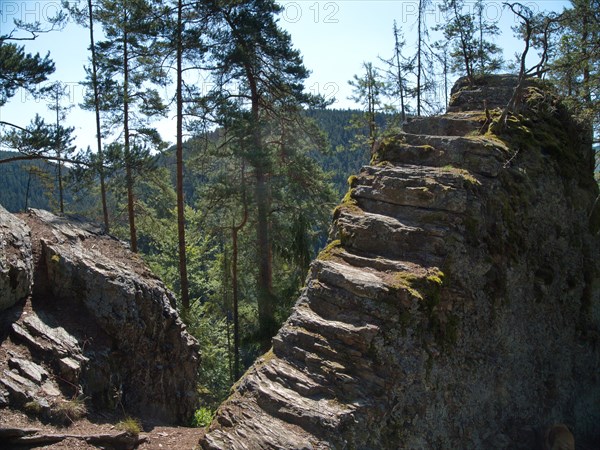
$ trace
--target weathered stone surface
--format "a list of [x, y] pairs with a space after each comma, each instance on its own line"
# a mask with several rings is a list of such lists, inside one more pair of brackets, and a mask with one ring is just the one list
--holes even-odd
[[23, 405], [28, 402], [36, 400], [38, 398], [36, 394], [38, 390], [39, 386], [30, 380], [19, 375], [12, 371], [4, 370], [2, 376], [0, 376], [0, 384], [2, 384], [8, 393], [12, 403], [19, 405]]
[[[553, 423], [567, 423], [581, 448], [600, 448], [600, 344], [600, 239], [593, 209], [599, 190], [593, 178], [592, 151], [559, 103], [544, 95], [551, 105], [524, 103], [520, 127], [499, 136], [475, 136], [486, 117], [481, 110], [412, 122], [403, 133], [378, 147], [373, 163], [350, 180], [350, 192], [335, 213], [331, 242], [312, 265], [306, 285], [290, 317], [273, 340], [273, 348], [246, 373], [230, 398], [220, 408], [201, 446], [206, 449], [293, 448], [369, 449], [477, 448], [481, 449], [538, 449], [540, 432]], [[514, 90], [515, 77], [501, 76], [473, 88], [459, 81], [450, 109], [472, 110], [504, 105]], [[517, 133], [524, 127], [530, 127], [527, 140]]]
[[4, 388], [0, 386], [0, 407], [6, 407], [10, 404], [9, 401], [9, 393]]
[[462, 77], [457, 80], [450, 92], [451, 96], [448, 108], [448, 112], [467, 111], [477, 110], [483, 112], [485, 105], [490, 109], [498, 107], [503, 107], [507, 104], [513, 93], [518, 79], [517, 75], [506, 74], [487, 77], [484, 79], [478, 79], [474, 85], [470, 85], [469, 81], [467, 77]]
[[41, 366], [32, 361], [29, 361], [25, 359], [16, 357], [11, 357], [8, 361], [8, 365], [22, 375], [37, 384], [41, 384], [48, 376], [48, 372]]
[[463, 136], [471, 134], [476, 134], [481, 128], [485, 119], [485, 115], [480, 112], [464, 112], [462, 113], [448, 114], [444, 116], [421, 118], [413, 118], [403, 125], [404, 132], [412, 134], [421, 135], [452, 136]]
[[[130, 434], [132, 433], [124, 432], [116, 434], [95, 434], [91, 435], [69, 434], [42, 434], [41, 430], [35, 429], [5, 428], [0, 428], [0, 438], [3, 444], [7, 446], [21, 448], [27, 448], [45, 446], [51, 445], [69, 439], [74, 440], [78, 440], [102, 449], [125, 450], [132, 450], [136, 448], [141, 444], [147, 441], [147, 437]], [[74, 445], [79, 448], [79, 442]]]
[[16, 236], [23, 254], [7, 253], [12, 259], [21, 258], [36, 270], [29, 269], [28, 300], [4, 312], [0, 322], [1, 332], [10, 339], [1, 343], [0, 354], [8, 354], [6, 360], [0, 360], [0, 386], [10, 406], [50, 418], [62, 400], [81, 396], [100, 408], [125, 408], [128, 414], [171, 422], [188, 423], [197, 406], [196, 377], [199, 364], [198, 344], [186, 331], [174, 308], [174, 296], [147, 268], [138, 256], [128, 251], [121, 242], [103, 233], [101, 228], [75, 217], [59, 217], [45, 211], [31, 210], [21, 219], [0, 212], [0, 232]]
[[30, 232], [25, 223], [7, 211], [0, 205], [0, 311], [7, 309], [30, 295], [33, 282], [33, 260], [31, 250]]
[[197, 343], [188, 333], [173, 307], [174, 297], [134, 254], [129, 252], [115, 239], [103, 234], [98, 227], [78, 219], [59, 217], [45, 211], [31, 210], [26, 218], [32, 228], [39, 231], [41, 258], [34, 296], [48, 295], [65, 304], [83, 309], [81, 321], [94, 324], [104, 343], [81, 341], [92, 329], [69, 334], [60, 325], [60, 318], [42, 317], [32, 314], [23, 320], [22, 325], [40, 348], [50, 347], [59, 361], [57, 369], [71, 378], [80, 372], [82, 383], [97, 404], [108, 406], [116, 399], [133, 413], [156, 416], [169, 421], [188, 421], [196, 407], [195, 377], [199, 362]]
[[49, 320], [42, 313], [28, 314], [22, 322], [30, 336], [39, 343], [39, 348], [44, 348], [51, 349], [52, 353], [57, 357], [65, 357], [70, 355], [82, 359], [81, 355], [82, 351], [76, 338], [68, 333], [65, 329], [59, 326], [55, 327], [51, 327], [44, 322], [37, 314], [41, 314], [44, 319]]
[[378, 158], [384, 161], [400, 165], [406, 164], [445, 168], [455, 167], [489, 177], [495, 177], [499, 174], [510, 155], [506, 146], [503, 142], [497, 140], [485, 139], [480, 136], [456, 136], [414, 135], [405, 133], [399, 135], [377, 151]]
[[81, 372], [82, 367], [80, 362], [73, 358], [69, 357], [65, 357], [58, 360], [59, 369], [61, 377], [67, 381], [73, 383], [79, 379]]

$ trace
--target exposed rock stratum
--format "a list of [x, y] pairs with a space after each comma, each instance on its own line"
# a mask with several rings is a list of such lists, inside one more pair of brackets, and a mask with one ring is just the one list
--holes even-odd
[[[45, 211], [33, 210], [16, 218], [0, 207], [0, 230], [3, 234], [3, 259], [0, 274], [4, 310], [0, 315], [0, 406], [18, 408], [50, 420], [75, 414], [73, 399], [86, 399], [99, 410], [124, 411], [134, 416], [176, 423], [188, 423], [197, 406], [196, 376], [199, 364], [198, 344], [187, 332], [174, 307], [174, 296], [146, 267], [138, 256], [132, 253], [118, 240], [103, 233], [99, 227], [76, 218], [57, 216]], [[6, 288], [12, 298], [4, 301]]]
[[[273, 348], [253, 365], [237, 384], [230, 398], [221, 406], [201, 446], [208, 449], [535, 449], [542, 429], [554, 423], [565, 423], [572, 430], [579, 448], [599, 448], [600, 426], [600, 313], [598, 272], [599, 240], [595, 202], [599, 192], [593, 177], [593, 155], [586, 131], [578, 127], [543, 83], [529, 83], [518, 115], [511, 115], [503, 133], [491, 133], [486, 117], [497, 117], [513, 90], [515, 78], [501, 76], [473, 87], [461, 80], [455, 88], [448, 114], [410, 121], [401, 134], [381, 141], [370, 164], [349, 180], [350, 191], [335, 212], [330, 244], [312, 264], [306, 285], [290, 317], [273, 340]], [[490, 111], [482, 111], [484, 98]]]

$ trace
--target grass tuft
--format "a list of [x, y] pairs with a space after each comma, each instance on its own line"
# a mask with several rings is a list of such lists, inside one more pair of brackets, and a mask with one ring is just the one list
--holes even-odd
[[140, 422], [136, 419], [129, 416], [116, 424], [116, 428], [121, 431], [123, 431], [132, 435], [138, 435], [142, 430]]
[[63, 401], [54, 404], [52, 408], [52, 416], [63, 423], [71, 424], [79, 420], [85, 416], [87, 412], [84, 402], [80, 399], [76, 398], [75, 399]]

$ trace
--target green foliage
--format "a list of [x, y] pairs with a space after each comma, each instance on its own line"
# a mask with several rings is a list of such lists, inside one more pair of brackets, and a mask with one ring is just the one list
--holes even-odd
[[6, 104], [9, 98], [13, 97], [17, 89], [24, 88], [31, 92], [35, 92], [37, 85], [46, 80], [48, 75], [52, 74], [55, 70], [55, 66], [48, 54], [43, 58], [38, 54], [34, 55], [25, 53], [23, 46], [5, 42], [7, 36], [0, 35], [0, 73], [3, 75], [0, 78], [0, 107]]
[[[26, 207], [53, 210], [57, 208], [56, 194], [58, 190], [57, 175], [57, 164], [42, 159], [20, 160], [3, 163], [1, 161], [23, 156], [18, 152], [0, 152], [0, 178], [3, 182], [3, 189], [0, 189], [0, 204], [11, 212], [17, 212], [24, 211]], [[66, 186], [64, 197], [67, 209], [72, 212], [82, 213], [93, 203], [93, 197], [88, 196], [78, 197], [74, 186]], [[70, 168], [62, 168], [69, 177]]]
[[188, 314], [185, 318], [188, 325], [188, 331], [199, 340], [202, 358], [202, 363], [200, 367], [198, 383], [202, 403], [214, 409], [228, 396], [230, 386], [236, 381], [232, 379], [232, 357], [230, 348], [231, 342], [231, 325], [227, 317], [223, 315], [219, 307], [212, 302], [208, 302], [202, 305], [193, 303]]
[[499, 29], [495, 23], [490, 23], [484, 16], [484, 2], [480, 0], [476, 1], [472, 12], [467, 10], [467, 6], [463, 0], [445, 0], [440, 7], [446, 18], [446, 22], [436, 28], [443, 31], [446, 41], [450, 44], [451, 70], [459, 74], [466, 74], [473, 83], [476, 76], [484, 76], [500, 69], [502, 65], [501, 50], [497, 45], [485, 38], [499, 35]]
[[71, 142], [74, 140], [73, 134], [74, 128], [47, 124], [37, 113], [35, 117], [25, 129], [12, 129], [2, 135], [2, 141], [8, 147], [16, 150], [25, 155], [29, 155], [36, 158], [43, 159], [61, 158], [61, 150], [72, 152]]
[[[50, 210], [52, 209], [50, 201], [45, 194], [47, 192], [44, 188], [41, 177], [49, 178], [53, 180], [55, 169], [52, 164], [42, 160], [33, 160], [31, 161], [17, 161], [0, 164], [0, 177], [3, 181], [3, 189], [0, 189], [0, 202], [9, 212], [17, 212], [22, 211], [27, 207], [39, 208]], [[7, 159], [20, 155], [15, 152], [0, 152], [0, 160]]]
[[211, 422], [214, 415], [214, 413], [210, 408], [202, 407], [195, 411], [191, 426], [200, 428], [208, 426]]
[[[361, 148], [353, 145], [357, 130], [348, 126], [353, 117], [361, 113], [357, 110], [311, 109], [306, 111], [307, 115], [316, 121], [326, 134], [333, 151], [324, 153], [312, 151], [311, 155], [323, 170], [331, 175], [331, 181], [340, 199], [347, 190], [347, 178], [351, 175], [359, 172], [360, 168], [369, 162], [370, 156], [370, 148], [366, 145]], [[382, 127], [385, 125], [380, 121], [377, 126]]]
[[599, 93], [600, 79], [600, 0], [571, 0], [571, 7], [563, 12], [557, 34], [557, 44], [554, 48], [553, 56], [549, 65], [549, 77], [565, 99], [565, 103], [578, 120], [587, 126], [590, 131], [590, 139], [595, 147], [596, 153], [596, 173], [598, 173], [598, 154], [600, 150], [600, 97]]
[[350, 126], [356, 130], [367, 129], [368, 131], [364, 140], [357, 141], [357, 145], [372, 147], [380, 133], [377, 124], [377, 114], [380, 113], [383, 107], [381, 96], [385, 87], [385, 83], [377, 68], [373, 67], [372, 63], [363, 62], [364, 74], [354, 76], [349, 82], [353, 89], [353, 94], [350, 98], [362, 106], [363, 110], [362, 114], [354, 116], [351, 121]]

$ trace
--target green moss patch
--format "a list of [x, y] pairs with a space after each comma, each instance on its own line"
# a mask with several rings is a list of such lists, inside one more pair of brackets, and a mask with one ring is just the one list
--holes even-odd
[[317, 260], [326, 261], [339, 258], [340, 255], [343, 250], [342, 245], [339, 239], [331, 242], [321, 251], [317, 257]]
[[[394, 288], [408, 291], [413, 297], [419, 300], [419, 309], [426, 319], [426, 325], [421, 327], [419, 335], [425, 336], [425, 330], [432, 334], [437, 344], [443, 349], [450, 350], [457, 341], [460, 320], [456, 315], [438, 310], [442, 299], [442, 289], [445, 277], [444, 273], [436, 268], [423, 273], [418, 273], [407, 271], [395, 272], [391, 277], [391, 284]], [[413, 321], [410, 312], [405, 309], [400, 314], [400, 324], [404, 332]]]
[[447, 165], [439, 169], [443, 172], [451, 173], [460, 177], [469, 184], [477, 186], [482, 184], [473, 176], [472, 173], [465, 169], [455, 167], [451, 165]]
[[514, 155], [527, 157], [530, 165], [543, 156], [548, 156], [555, 160], [557, 169], [561, 175], [570, 178], [577, 177], [583, 169], [584, 159], [581, 154], [581, 147], [584, 143], [582, 138], [585, 134], [560, 99], [550, 91], [548, 85], [543, 83], [538, 83], [525, 89], [524, 97], [524, 104], [519, 114], [510, 114], [507, 119], [506, 127], [502, 128], [498, 122], [499, 114], [494, 114], [494, 121], [490, 126], [485, 136], [491, 139], [498, 139], [506, 143]]

